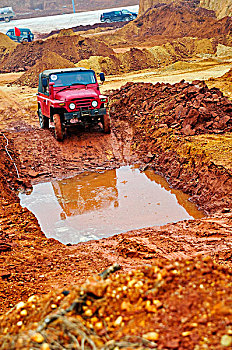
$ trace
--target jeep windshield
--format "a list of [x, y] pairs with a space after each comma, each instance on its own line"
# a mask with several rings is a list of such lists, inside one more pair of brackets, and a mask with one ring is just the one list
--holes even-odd
[[61, 73], [53, 74], [50, 75], [50, 82], [54, 82], [54, 87], [61, 87], [77, 85], [82, 85], [95, 84], [96, 82], [95, 74], [91, 71], [80, 71], [72, 72], [74, 71], [70, 72], [65, 72]]

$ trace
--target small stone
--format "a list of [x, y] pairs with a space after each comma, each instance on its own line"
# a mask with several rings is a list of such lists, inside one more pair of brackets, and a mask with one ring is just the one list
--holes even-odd
[[192, 333], [189, 331], [184, 331], [186, 332], [182, 332], [182, 336], [185, 337], [190, 335]]
[[49, 344], [47, 343], [43, 343], [41, 347], [41, 350], [50, 350]]
[[23, 309], [20, 313], [21, 316], [27, 316], [27, 310], [25, 309]]
[[103, 326], [102, 322], [98, 322], [95, 324], [95, 328], [98, 330], [100, 330], [104, 327]]
[[223, 335], [221, 339], [221, 345], [225, 347], [230, 347], [232, 344], [232, 336], [228, 335]]
[[31, 169], [31, 170], [28, 171], [28, 174], [29, 176], [34, 178], [38, 176], [39, 174], [39, 173]]
[[25, 305], [26, 304], [22, 301], [20, 302], [16, 305], [16, 310], [18, 310], [22, 309]]
[[155, 308], [159, 308], [163, 306], [162, 302], [158, 300], [154, 299], [156, 300], [153, 300], [153, 304], [157, 307]]
[[18, 321], [17, 324], [17, 326], [21, 327], [23, 324], [23, 322], [22, 321]]
[[28, 300], [29, 303], [34, 302], [38, 299], [37, 298], [35, 295], [33, 295], [29, 297]]
[[39, 333], [36, 333], [31, 336], [31, 340], [38, 343], [42, 343], [44, 341], [44, 337]]
[[86, 314], [84, 315], [90, 317], [94, 314], [93, 313], [91, 309], [87, 309], [84, 314]]
[[128, 302], [126, 301], [123, 301], [121, 305], [121, 310], [126, 310], [126, 311], [130, 310], [131, 306], [132, 305]]
[[123, 319], [122, 316], [120, 316], [115, 320], [114, 324], [115, 326], [119, 326], [122, 322]]
[[51, 308], [54, 309], [58, 308], [57, 307], [57, 305], [55, 304], [51, 304]]
[[150, 333], [143, 334], [143, 335], [142, 337], [147, 340], [152, 341], [157, 341], [159, 338], [159, 333], [155, 332], [148, 332]]

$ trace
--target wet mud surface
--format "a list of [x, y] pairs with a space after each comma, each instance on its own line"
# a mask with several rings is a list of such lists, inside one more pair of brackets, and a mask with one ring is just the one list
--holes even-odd
[[[183, 258], [187, 259], [201, 255], [209, 255], [220, 264], [231, 266], [231, 231], [230, 164], [217, 165], [209, 149], [208, 154], [197, 149], [194, 137], [173, 134], [172, 129], [160, 124], [152, 138], [150, 133], [153, 129], [149, 127], [150, 119], [146, 108], [141, 111], [141, 120], [134, 124], [127, 115], [129, 111], [122, 108], [120, 119], [116, 114], [116, 110], [112, 100], [112, 135], [105, 135], [99, 130], [73, 130], [67, 136], [63, 143], [58, 143], [54, 137], [52, 128], [46, 131], [39, 129], [33, 108], [24, 109], [22, 98], [14, 99], [14, 88], [11, 96], [9, 93], [10, 108], [2, 116], [0, 143], [2, 177], [0, 182], [1, 194], [0, 216], [1, 232], [0, 252], [1, 268], [0, 278], [1, 312], [5, 311], [14, 305], [18, 300], [26, 300], [31, 294], [43, 294], [56, 287], [64, 288], [68, 285], [80, 283], [93, 274], [101, 271], [116, 262], [126, 271], [136, 268], [140, 265], [151, 264], [158, 258], [171, 259]], [[34, 215], [21, 207], [15, 190], [30, 188], [31, 184], [62, 178], [87, 171], [112, 169], [129, 164], [137, 164], [143, 168], [148, 166], [164, 174], [175, 187], [183, 189], [192, 196], [198, 206], [208, 212], [209, 217], [156, 227], [133, 231], [97, 241], [92, 241], [71, 246], [66, 246], [53, 239], [47, 239], [41, 230]], [[9, 142], [8, 149], [19, 171], [19, 179], [10, 158], [6, 154], [6, 136]], [[123, 89], [120, 97], [124, 99]], [[154, 163], [154, 154], [158, 154]], [[154, 139], [159, 141], [155, 146]]]
[[[115, 350], [121, 349], [192, 350], [221, 350], [232, 347], [231, 287], [232, 190], [232, 103], [222, 92], [231, 97], [231, 71], [225, 74], [230, 67], [231, 60], [217, 58], [220, 49], [228, 53], [231, 45], [231, 21], [228, 17], [218, 22], [211, 12], [195, 8], [190, 9], [187, 1], [177, 5], [159, 6], [121, 29], [115, 30], [113, 35], [105, 35], [103, 28], [92, 29], [84, 39], [70, 31], [59, 33], [57, 37], [19, 45], [14, 49], [2, 34], [0, 41], [3, 46], [1, 70], [10, 74], [0, 76], [0, 293], [0, 348], [4, 350], [29, 350], [88, 349]], [[93, 173], [107, 171], [134, 165], [142, 171], [153, 171], [165, 177], [173, 191], [183, 190], [204, 213], [204, 217], [158, 226], [135, 229], [111, 237], [74, 244], [62, 244], [58, 240], [46, 238], [35, 216], [28, 209], [21, 207], [18, 191], [31, 191], [32, 185], [63, 179], [86, 172]], [[104, 135], [100, 129], [72, 129], [66, 135], [63, 143], [55, 141], [53, 128], [41, 130], [38, 123], [35, 89], [38, 73], [46, 68], [75, 63], [81, 59], [90, 60], [93, 55], [102, 55], [101, 61], [95, 56], [94, 64], [101, 63], [98, 69], [105, 68], [108, 74], [139, 70], [126, 76], [111, 77], [110, 82], [103, 85], [101, 91], [110, 95], [112, 130], [111, 135]], [[211, 79], [212, 90], [198, 78], [204, 78], [204, 70], [211, 77], [217, 78], [221, 74], [223, 80]], [[149, 84], [122, 84], [136, 77]], [[107, 60], [115, 52], [122, 53], [121, 61]], [[207, 59], [194, 59], [208, 55], [217, 55]], [[180, 81], [183, 75], [192, 84]], [[21, 86], [11, 85], [18, 78]], [[160, 80], [155, 86], [150, 83]], [[150, 51], [144, 50], [146, 44]], [[174, 31], [177, 37], [172, 39]], [[139, 48], [130, 48], [136, 44]]]

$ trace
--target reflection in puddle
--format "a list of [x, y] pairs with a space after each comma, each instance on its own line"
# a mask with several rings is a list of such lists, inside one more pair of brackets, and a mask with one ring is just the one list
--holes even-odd
[[110, 170], [99, 173], [86, 173], [67, 179], [50, 183], [44, 183], [33, 186], [33, 191], [31, 195], [20, 194], [21, 205], [26, 207], [36, 215], [43, 231], [49, 238], [53, 237], [63, 243], [76, 243], [106, 237], [129, 230], [175, 222], [186, 219], [203, 217], [203, 213], [197, 210], [196, 206], [188, 200], [188, 196], [178, 190], [171, 189], [165, 179], [149, 170], [142, 173], [136, 168], [125, 166], [118, 169]]

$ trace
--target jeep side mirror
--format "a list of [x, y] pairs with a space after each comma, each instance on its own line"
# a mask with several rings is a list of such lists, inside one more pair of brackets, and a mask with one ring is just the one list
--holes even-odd
[[100, 79], [103, 84], [105, 80], [105, 76], [103, 72], [101, 72], [100, 75]]
[[42, 85], [45, 89], [48, 85], [48, 83], [47, 78], [42, 78]]

